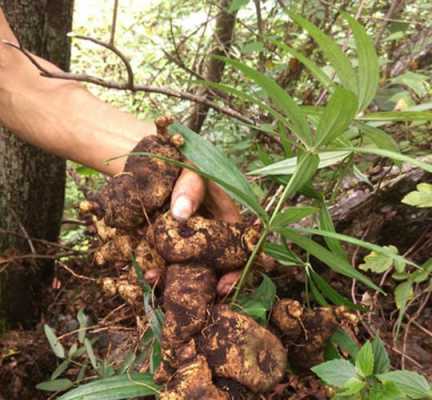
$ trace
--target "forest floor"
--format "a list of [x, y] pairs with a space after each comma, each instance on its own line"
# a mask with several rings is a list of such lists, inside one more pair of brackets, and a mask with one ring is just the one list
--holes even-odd
[[[67, 352], [77, 341], [77, 334], [80, 325], [77, 316], [82, 309], [89, 318], [87, 336], [95, 341], [93, 346], [98, 360], [103, 360], [105, 366], [120, 367], [130, 353], [138, 350], [148, 328], [143, 308], [129, 305], [118, 296], [106, 297], [101, 289], [101, 278], [113, 274], [109, 268], [98, 268], [93, 265], [91, 252], [85, 257], [56, 263], [55, 275], [50, 286], [44, 293], [42, 318], [34, 331], [13, 330], [0, 339], [0, 400], [23, 400], [54, 399], [55, 395], [35, 389], [37, 384], [48, 379], [61, 362], [53, 353], [43, 330], [43, 325], [47, 324], [54, 330]], [[378, 332], [390, 356], [393, 367], [414, 370], [432, 379], [432, 305], [429, 286], [416, 285], [414, 299], [404, 316], [399, 334], [395, 335], [398, 313], [392, 293], [398, 282], [390, 279], [388, 274], [369, 276], [389, 294], [385, 296], [362, 289], [356, 283], [333, 272], [316, 263], [316, 271], [329, 282], [339, 293], [368, 308], [366, 312], [358, 313], [359, 322], [355, 328], [345, 327], [352, 340], [360, 345]], [[400, 197], [415, 186], [417, 182], [430, 179], [415, 170], [405, 181], [398, 178], [388, 185], [384, 185], [380, 193], [373, 193], [365, 186], [356, 186], [333, 211], [338, 230], [382, 245], [393, 244], [415, 261], [421, 263], [429, 258], [432, 250], [432, 226], [430, 222], [432, 214], [428, 210], [415, 213], [407, 206], [400, 204]], [[290, 360], [290, 372], [281, 384], [270, 394], [260, 399], [288, 399], [292, 400], [329, 398], [328, 391], [310, 371], [299, 371], [294, 360]], [[295, 299], [306, 305], [305, 294], [305, 276], [303, 268], [279, 266], [269, 275], [277, 285], [279, 296]], [[94, 378], [96, 374], [87, 355], [83, 354], [77, 361], [71, 364], [62, 376], [76, 381], [83, 364], [87, 364], [84, 381]], [[356, 248], [347, 248], [353, 260], [365, 255]], [[90, 242], [90, 250], [96, 244]], [[371, 178], [379, 181], [379, 176]]]

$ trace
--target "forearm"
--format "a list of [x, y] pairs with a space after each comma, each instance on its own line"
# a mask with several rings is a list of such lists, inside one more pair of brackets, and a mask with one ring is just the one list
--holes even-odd
[[[106, 160], [129, 152], [144, 135], [155, 133], [153, 125], [139, 120], [104, 103], [91, 94], [78, 83], [41, 77], [38, 70], [20, 52], [0, 43], [0, 121], [22, 139], [47, 151], [94, 168], [104, 173], [115, 174], [122, 170], [124, 160], [120, 159], [106, 164]], [[0, 14], [0, 39], [14, 40], [13, 34], [6, 29]], [[45, 67], [57, 68], [46, 62], [42, 61]]]

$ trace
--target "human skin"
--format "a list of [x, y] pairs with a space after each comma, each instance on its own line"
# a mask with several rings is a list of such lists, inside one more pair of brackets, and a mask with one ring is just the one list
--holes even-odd
[[[42, 77], [36, 67], [19, 51], [7, 45], [3, 41], [19, 44], [0, 8], [0, 122], [23, 140], [48, 152], [93, 168], [105, 174], [112, 176], [122, 172], [126, 158], [121, 158], [108, 162], [107, 160], [129, 153], [144, 136], [156, 134], [154, 123], [142, 121], [127, 113], [121, 111], [95, 97], [78, 82]], [[183, 170], [174, 188], [171, 198], [171, 212], [177, 220], [187, 220], [199, 207], [204, 202], [216, 218], [235, 223], [240, 219], [238, 208], [222, 189], [213, 182], [206, 182], [198, 175], [188, 170]], [[44, 68], [56, 72], [60, 71], [57, 67], [45, 60], [35, 57]]]

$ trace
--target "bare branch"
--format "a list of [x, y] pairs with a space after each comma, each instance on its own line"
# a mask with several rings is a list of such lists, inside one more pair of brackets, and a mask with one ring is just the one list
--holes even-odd
[[113, 15], [111, 29], [111, 34], [109, 44], [112, 46], [114, 46], [115, 40], [116, 28], [117, 24], [117, 20], [119, 4], [119, 0], [114, 0], [113, 11]]
[[216, 103], [204, 96], [196, 95], [186, 92], [182, 92], [163, 87], [158, 87], [150, 85], [135, 85], [131, 88], [129, 84], [106, 80], [101, 78], [85, 74], [77, 74], [62, 72], [52, 72], [43, 67], [32, 54], [23, 48], [11, 42], [3, 40], [3, 43], [16, 49], [23, 53], [36, 68], [41, 72], [41, 76], [48, 78], [90, 83], [106, 88], [120, 90], [130, 90], [137, 92], [155, 93], [203, 104], [219, 112], [245, 123], [255, 125], [254, 121], [246, 117], [236, 110]]

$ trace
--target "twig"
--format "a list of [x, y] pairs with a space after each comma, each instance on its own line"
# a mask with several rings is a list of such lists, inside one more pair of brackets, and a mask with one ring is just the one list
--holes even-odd
[[22, 224], [17, 214], [14, 209], [10, 208], [9, 207], [10, 212], [14, 215], [14, 217], [16, 220], [29, 246], [32, 253], [32, 254], [36, 254], [36, 251], [32, 241], [27, 231], [23, 225]]
[[110, 42], [108, 43], [112, 46], [114, 46], [116, 30], [117, 22], [118, 8], [119, 4], [119, 0], [114, 0], [113, 10], [113, 14], [111, 30]]
[[23, 48], [18, 46], [11, 42], [3, 40], [3, 43], [16, 49], [22, 52], [41, 73], [41, 76], [48, 78], [56, 79], [69, 80], [94, 84], [106, 88], [120, 90], [132, 90], [135, 92], [155, 93], [203, 104], [221, 113], [236, 119], [245, 123], [255, 125], [256, 122], [246, 117], [239, 112], [229, 107], [219, 105], [204, 96], [195, 95], [190, 93], [178, 91], [163, 87], [157, 87], [150, 85], [134, 85], [132, 89], [130, 88], [129, 84], [121, 83], [85, 74], [77, 74], [62, 72], [50, 72], [42, 66], [39, 63], [30, 53]]
[[78, 279], [90, 281], [95, 282], [97, 281], [97, 279], [88, 277], [86, 276], [75, 273], [74, 271], [65, 264], [59, 261], [57, 261], [57, 264], [68, 272], [73, 276]]
[[381, 40], [383, 34], [388, 23], [391, 19], [396, 10], [402, 5], [404, 0], [393, 0], [393, 1], [384, 18], [383, 24], [378, 32], [375, 37], [375, 46], [376, 48]]

